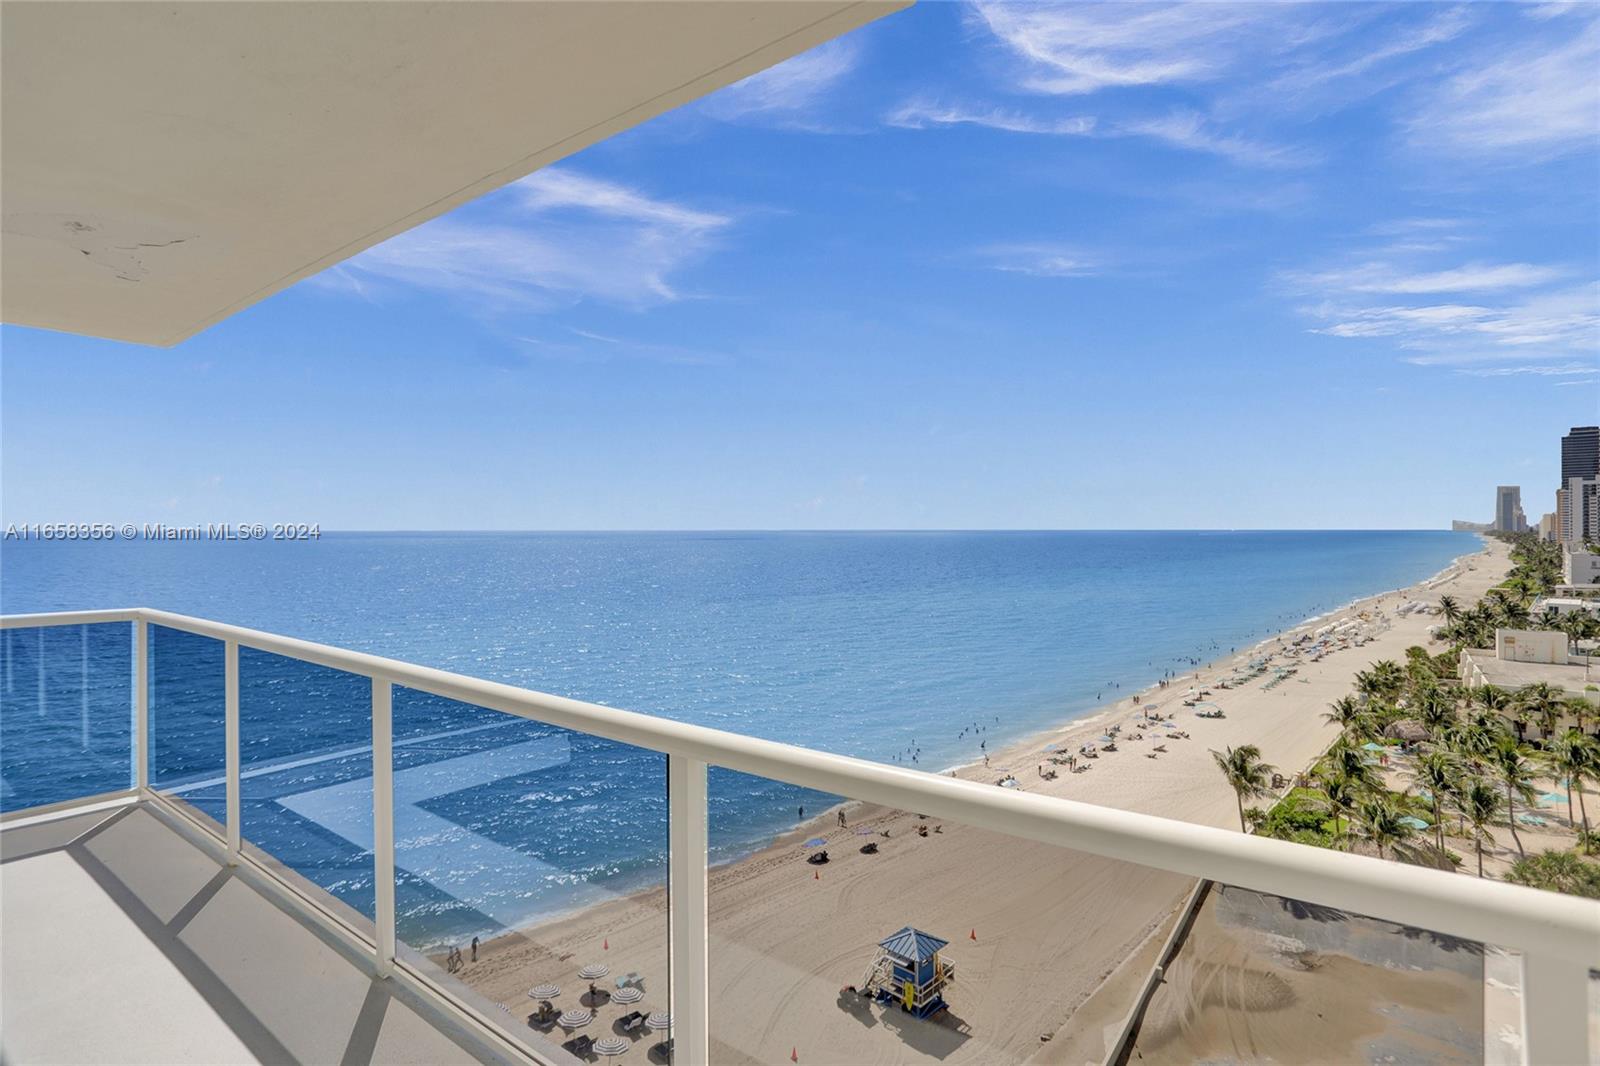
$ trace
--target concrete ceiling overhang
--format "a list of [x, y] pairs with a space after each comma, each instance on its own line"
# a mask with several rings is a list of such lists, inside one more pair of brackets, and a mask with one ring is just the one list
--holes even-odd
[[6, 322], [157, 345], [171, 345], [330, 265], [587, 146], [905, 6], [910, 0], [696, 0], [484, 2], [79, 2], [7, 0], [0, 6], [0, 308]]

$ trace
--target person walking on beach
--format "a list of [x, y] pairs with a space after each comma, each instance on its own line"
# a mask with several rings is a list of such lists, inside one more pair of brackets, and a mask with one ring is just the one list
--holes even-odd
[[847, 825], [845, 812], [841, 809], [838, 813], [838, 826], [846, 829]]
[[475, 935], [471, 942], [471, 961], [474, 962], [478, 961], [479, 938]]

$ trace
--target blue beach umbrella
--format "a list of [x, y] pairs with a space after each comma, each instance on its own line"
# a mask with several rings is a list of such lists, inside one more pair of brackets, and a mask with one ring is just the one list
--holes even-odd
[[1423, 819], [1413, 816], [1406, 816], [1399, 819], [1400, 823], [1408, 826], [1413, 829], [1422, 830], [1429, 828], [1429, 823]]
[[1566, 802], [1567, 797], [1563, 793], [1548, 792], [1538, 796], [1537, 805], [1541, 807], [1554, 807], [1559, 806]]
[[1375, 752], [1381, 752], [1386, 750], [1386, 746], [1372, 742], [1367, 742], [1361, 746], [1365, 750]]
[[826, 838], [819, 837], [815, 837], [806, 841], [804, 845], [806, 847], [815, 847], [825, 845], [827, 842]]

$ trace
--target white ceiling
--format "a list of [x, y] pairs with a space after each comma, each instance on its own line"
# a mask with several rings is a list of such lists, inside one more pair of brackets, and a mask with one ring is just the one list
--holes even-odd
[[900, 8], [910, 0], [644, 0], [640, 2], [408, 2], [178, 3], [6, 0], [0, 7], [0, 311], [7, 322], [159, 345], [171, 345], [319, 270], [575, 151]]

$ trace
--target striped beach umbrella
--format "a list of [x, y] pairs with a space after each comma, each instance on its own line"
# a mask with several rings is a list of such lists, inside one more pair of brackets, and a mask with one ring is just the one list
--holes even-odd
[[672, 1015], [664, 1011], [658, 1011], [650, 1014], [644, 1023], [647, 1028], [658, 1031], [670, 1029], [672, 1025]]
[[628, 1050], [630, 1046], [629, 1042], [618, 1037], [607, 1037], [593, 1044], [593, 1051], [610, 1059], [622, 1054]]
[[574, 1008], [563, 1012], [557, 1020], [559, 1025], [567, 1029], [576, 1029], [588, 1024], [593, 1020], [594, 1014], [589, 1009]]
[[631, 1004], [639, 1002], [643, 998], [644, 994], [642, 990], [633, 986], [629, 986], [618, 989], [611, 998], [618, 1004]]
[[594, 964], [583, 967], [579, 972], [577, 976], [586, 981], [591, 981], [600, 979], [608, 975], [609, 971], [609, 966], [602, 964]]
[[538, 1000], [545, 1000], [552, 999], [560, 995], [561, 990], [559, 986], [551, 983], [544, 983], [533, 987], [528, 993], [530, 998]]

